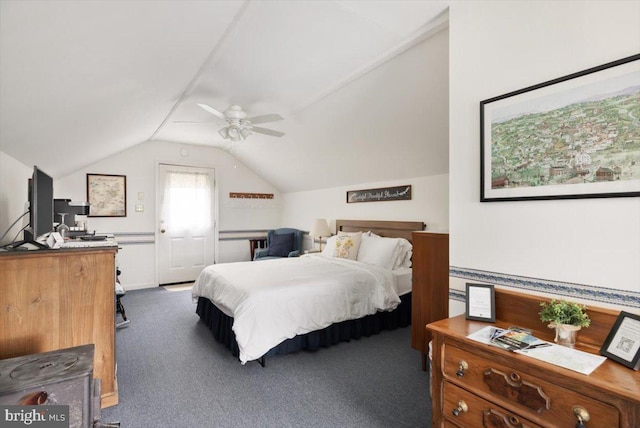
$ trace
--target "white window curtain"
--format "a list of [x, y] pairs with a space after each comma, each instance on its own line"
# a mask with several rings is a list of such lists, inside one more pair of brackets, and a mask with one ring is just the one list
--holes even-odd
[[164, 209], [167, 229], [171, 231], [201, 229], [209, 229], [211, 225], [211, 188], [208, 174], [203, 173], [185, 172], [168, 172], [166, 176]]

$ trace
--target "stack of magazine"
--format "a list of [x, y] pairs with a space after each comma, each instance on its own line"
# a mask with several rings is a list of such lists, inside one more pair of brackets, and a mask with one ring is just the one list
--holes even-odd
[[552, 345], [549, 343], [539, 339], [532, 335], [530, 330], [525, 329], [518, 327], [511, 327], [507, 329], [494, 328], [489, 340], [489, 344], [511, 351], [518, 351]]

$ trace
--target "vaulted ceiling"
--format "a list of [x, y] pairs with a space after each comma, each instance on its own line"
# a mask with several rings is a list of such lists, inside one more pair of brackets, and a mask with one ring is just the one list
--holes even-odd
[[[282, 191], [296, 191], [448, 173], [448, 22], [446, 1], [117, 1], [0, 1], [0, 150], [28, 165], [37, 164], [58, 178], [147, 140], [209, 145], [231, 151], [237, 158]], [[222, 111], [232, 104], [240, 105], [252, 116], [276, 112], [284, 117], [282, 121], [259, 125], [286, 133], [282, 138], [256, 134], [234, 144], [218, 135], [221, 125], [214, 116], [197, 106], [201, 102]]]

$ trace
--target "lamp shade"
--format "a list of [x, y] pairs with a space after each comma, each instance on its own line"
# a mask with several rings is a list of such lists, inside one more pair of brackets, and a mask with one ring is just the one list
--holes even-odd
[[331, 236], [331, 232], [328, 225], [327, 221], [324, 219], [315, 219], [310, 230], [310, 235], [316, 237]]

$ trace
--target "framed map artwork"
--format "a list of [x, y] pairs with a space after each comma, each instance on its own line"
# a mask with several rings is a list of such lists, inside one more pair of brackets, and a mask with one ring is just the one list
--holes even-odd
[[89, 217], [126, 217], [126, 175], [87, 174], [87, 199], [90, 205], [90, 210]]
[[640, 54], [632, 56], [486, 100], [480, 102], [481, 178], [480, 202], [527, 200], [626, 197], [640, 197]]

